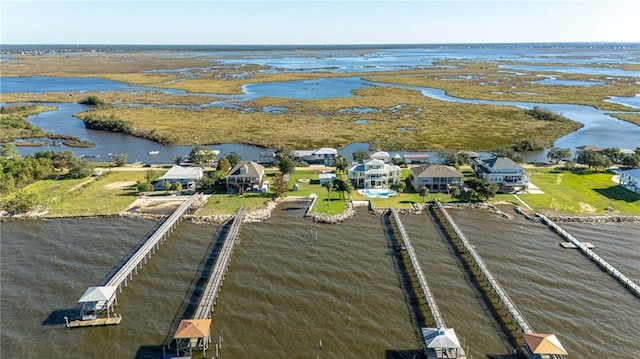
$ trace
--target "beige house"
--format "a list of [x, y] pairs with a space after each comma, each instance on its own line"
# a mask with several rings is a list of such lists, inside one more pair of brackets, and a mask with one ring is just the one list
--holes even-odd
[[439, 164], [431, 164], [429, 165], [424, 165], [412, 168], [410, 180], [414, 189], [418, 192], [425, 186], [429, 189], [430, 192], [448, 192], [448, 187], [453, 186], [460, 187], [462, 184], [463, 175], [452, 167]]
[[248, 191], [251, 192], [259, 192], [262, 187], [262, 183], [264, 175], [264, 167], [256, 162], [250, 161], [249, 162], [243, 161], [232, 168], [227, 175], [226, 179], [227, 189], [227, 193], [237, 193], [242, 194]]

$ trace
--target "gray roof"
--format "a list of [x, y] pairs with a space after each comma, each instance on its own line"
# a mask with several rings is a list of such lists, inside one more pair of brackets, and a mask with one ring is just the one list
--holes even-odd
[[483, 161], [486, 166], [493, 169], [504, 169], [523, 168], [519, 164], [507, 157], [498, 157], [496, 158], [489, 159]]
[[179, 179], [199, 179], [203, 176], [203, 172], [202, 168], [198, 167], [184, 167], [175, 165], [165, 173], [161, 178], [162, 180]]
[[78, 302], [79, 303], [92, 302], [109, 301], [113, 298], [118, 287], [116, 286], [100, 286], [96, 287], [91, 287], [87, 289]]
[[427, 348], [462, 348], [453, 328], [425, 328], [421, 328], [423, 336], [424, 343]]
[[317, 150], [313, 151], [313, 154], [330, 154], [337, 155], [337, 150], [333, 148], [332, 148], [322, 147], [324, 148], [315, 149]]
[[640, 179], [640, 168], [636, 168], [636, 169], [625, 170], [621, 172], [625, 174], [628, 176], [629, 176]]
[[[246, 161], [242, 161], [232, 168], [228, 174], [228, 176], [241, 176], [256, 177], [260, 177], [264, 172], [264, 167], [256, 162], [251, 161], [247, 162]], [[240, 174], [240, 169], [246, 166], [246, 174]]]
[[449, 166], [438, 164], [430, 164], [417, 167], [411, 169], [412, 173], [415, 177], [428, 178], [451, 177], [456, 177], [461, 178], [464, 176], [460, 172]]

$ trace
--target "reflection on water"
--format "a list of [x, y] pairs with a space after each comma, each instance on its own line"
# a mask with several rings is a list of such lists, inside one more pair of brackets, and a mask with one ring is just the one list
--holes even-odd
[[[420, 343], [380, 219], [361, 209], [351, 221], [336, 225], [319, 225], [302, 218], [306, 206], [294, 202], [279, 206], [268, 222], [244, 224], [242, 235], [213, 316], [212, 332], [215, 339], [224, 329], [222, 356], [231, 358], [282, 357], [412, 357]], [[217, 227], [182, 223], [170, 238], [118, 297], [116, 312], [124, 316], [119, 326], [65, 330], [62, 320], [88, 286], [94, 285], [116, 265], [156, 222], [148, 220], [116, 219], [71, 220], [6, 222], [2, 224], [1, 281], [1, 356], [6, 358], [45, 356], [53, 358], [74, 357], [111, 358], [157, 358], [170, 326], [187, 298]], [[455, 210], [449, 211], [535, 330], [556, 333], [573, 358], [600, 357], [635, 358], [640, 352], [637, 336], [640, 308], [637, 298], [575, 250], [563, 249], [557, 244], [562, 240], [545, 226], [516, 217], [509, 221], [478, 210]], [[475, 359], [492, 354], [509, 354], [511, 347], [464, 272], [460, 261], [427, 215], [401, 216], [447, 325], [454, 328]], [[638, 223], [618, 223], [605, 225], [576, 225], [565, 226], [578, 237], [588, 235], [599, 253], [631, 278], [638, 278]]]

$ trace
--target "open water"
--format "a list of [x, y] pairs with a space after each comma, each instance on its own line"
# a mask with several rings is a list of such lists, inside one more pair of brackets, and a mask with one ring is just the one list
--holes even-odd
[[[215, 338], [224, 331], [224, 343], [220, 358], [412, 358], [420, 346], [413, 313], [389, 248], [383, 221], [361, 208], [353, 220], [337, 225], [317, 225], [303, 218], [305, 204], [291, 203], [279, 205], [267, 222], [245, 224], [213, 317], [212, 332]], [[118, 297], [117, 313], [124, 315], [120, 326], [66, 330], [64, 320], [86, 288], [98, 283], [154, 225], [152, 220], [114, 219], [5, 222], [1, 228], [1, 357], [6, 358], [63, 358], [72, 357], [111, 358], [156, 358], [174, 320], [187, 298], [217, 227], [183, 223]], [[640, 328], [640, 301], [577, 251], [560, 248], [561, 239], [543, 225], [516, 217], [509, 221], [478, 210], [449, 211], [532, 326], [535, 331], [555, 333], [573, 358], [640, 358], [640, 344], [637, 339]], [[474, 358], [509, 354], [513, 348], [469, 281], [460, 262], [427, 215], [402, 216], [447, 326], [453, 327]], [[640, 277], [640, 223], [565, 225], [577, 238], [595, 243], [595, 251], [635, 281]]]

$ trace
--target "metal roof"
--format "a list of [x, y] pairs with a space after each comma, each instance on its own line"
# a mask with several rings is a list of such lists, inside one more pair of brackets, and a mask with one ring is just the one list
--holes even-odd
[[161, 180], [178, 179], [198, 179], [202, 178], [203, 174], [203, 169], [200, 167], [186, 167], [175, 165], [165, 173], [161, 178]]
[[89, 287], [78, 301], [78, 303], [96, 302], [105, 301], [109, 301], [113, 298], [118, 287], [116, 286], [98, 286], [94, 287]]

